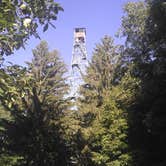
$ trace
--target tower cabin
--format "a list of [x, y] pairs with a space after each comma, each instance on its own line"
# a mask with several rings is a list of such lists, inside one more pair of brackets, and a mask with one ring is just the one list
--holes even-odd
[[86, 29], [84, 28], [75, 28], [74, 35], [74, 39], [76, 43], [85, 43], [86, 31]]
[[86, 60], [87, 55], [86, 50], [86, 29], [84, 28], [75, 28], [74, 31], [74, 38], [73, 47], [72, 64], [72, 68], [75, 67], [77, 67], [77, 69], [82, 62], [80, 61], [85, 60]]

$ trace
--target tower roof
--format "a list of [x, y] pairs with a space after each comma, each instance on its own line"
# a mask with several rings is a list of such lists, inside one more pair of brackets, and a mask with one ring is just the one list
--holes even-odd
[[87, 33], [86, 32], [86, 28], [82, 27], [80, 28], [75, 28], [74, 30], [76, 33], [81, 32]]

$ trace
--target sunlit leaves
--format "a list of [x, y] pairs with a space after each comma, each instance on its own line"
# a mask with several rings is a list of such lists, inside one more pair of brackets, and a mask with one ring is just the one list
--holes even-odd
[[0, 54], [1, 56], [5, 54], [8, 55], [12, 54], [15, 49], [19, 49], [20, 47], [24, 47], [24, 45], [28, 39], [32, 36], [39, 38], [38, 31], [38, 25], [43, 26], [43, 30], [44, 32], [48, 29], [48, 25], [49, 25], [55, 28], [55, 25], [52, 23], [57, 19], [57, 15], [59, 11], [63, 11], [63, 8], [57, 3], [52, 0], [48, 0], [30, 1], [28, 0], [24, 1], [20, 0], [22, 1], [15, 0], [15, 1], [8, 0], [4, 0], [1, 2], [0, 9]]

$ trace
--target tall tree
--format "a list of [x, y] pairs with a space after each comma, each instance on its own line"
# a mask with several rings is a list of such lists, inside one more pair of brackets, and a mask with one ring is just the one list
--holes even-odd
[[82, 139], [81, 144], [79, 141], [80, 149], [79, 157], [83, 159], [80, 165], [123, 165], [131, 163], [131, 157], [129, 153], [129, 149], [127, 143], [127, 132], [128, 130], [127, 115], [126, 111], [120, 108], [118, 103], [115, 97], [110, 93], [114, 93], [116, 95], [119, 93], [118, 88], [114, 88], [115, 81], [114, 76], [116, 69], [119, 64], [119, 61], [121, 52], [119, 46], [114, 46], [113, 41], [110, 37], [106, 36], [102, 40], [101, 44], [98, 44], [95, 50], [90, 64], [87, 69], [87, 74], [84, 79], [85, 83], [81, 90], [81, 94], [83, 95], [79, 109], [80, 127], [79, 134]]
[[67, 87], [64, 76], [65, 71], [65, 65], [59, 57], [57, 51], [49, 52], [48, 47], [46, 42], [42, 42], [33, 52], [34, 56], [32, 63], [28, 63], [29, 65], [28, 69], [22, 69], [18, 66], [14, 66], [8, 67], [7, 71], [1, 71], [4, 75], [1, 80], [3, 84], [1, 87], [1, 102], [4, 108], [9, 111], [12, 115], [14, 121], [4, 121], [4, 126], [5, 130], [1, 133], [2, 147], [7, 154], [16, 154], [22, 157], [20, 165], [29, 165], [27, 166], [36, 165], [67, 165], [68, 159], [68, 154], [67, 150], [62, 134], [63, 129], [60, 122], [63, 115], [63, 111], [65, 107], [65, 102], [63, 96], [65, 92]]
[[132, 121], [130, 129], [130, 142], [133, 149], [133, 153], [135, 157], [135, 165], [147, 166], [164, 165], [166, 164], [166, 161], [164, 156], [166, 147], [164, 146], [165, 144], [166, 136], [164, 131], [165, 129], [166, 115], [164, 110], [165, 106], [166, 93], [165, 88], [165, 78], [166, 74], [165, 71], [166, 67], [165, 54], [165, 44], [166, 34], [164, 29], [165, 25], [166, 9], [164, 0], [148, 0], [145, 2], [139, 2], [129, 3], [125, 6], [125, 10], [126, 14], [123, 18], [122, 23], [122, 27], [123, 35], [126, 36], [126, 50], [130, 58], [134, 64], [134, 68], [132, 69], [133, 77], [141, 79], [141, 87], [140, 96], [136, 99], [135, 104], [130, 106]]
[[[96, 105], [100, 105], [102, 102], [102, 94], [105, 89], [109, 90], [111, 86], [110, 86], [113, 80], [113, 77], [114, 71], [118, 62], [120, 53], [119, 50], [119, 46], [114, 46], [113, 41], [113, 39], [108, 36], [105, 36], [100, 44], [97, 45], [94, 51], [92, 59], [87, 69], [87, 74], [84, 79], [85, 83], [85, 86], [82, 88], [81, 93], [84, 95], [85, 99], [86, 102], [91, 101], [94, 99], [98, 99], [95, 101], [97, 101]], [[87, 95], [90, 94], [89, 96]]]
[[33, 50], [34, 60], [33, 58], [32, 63], [28, 63], [29, 69], [29, 70], [31, 77], [35, 78], [36, 84], [35, 83], [36, 88], [36, 92], [39, 97], [40, 100], [43, 105], [45, 104], [51, 108], [55, 109], [55, 107], [58, 114], [59, 116], [58, 107], [62, 113], [63, 108], [62, 105], [65, 106], [65, 103], [64, 96], [67, 92], [68, 88], [68, 86], [66, 82], [66, 77], [63, 75], [65, 74], [67, 70], [66, 71], [65, 65], [59, 56], [58, 51], [56, 50], [51, 51], [53, 52], [49, 52], [47, 42], [43, 41]]

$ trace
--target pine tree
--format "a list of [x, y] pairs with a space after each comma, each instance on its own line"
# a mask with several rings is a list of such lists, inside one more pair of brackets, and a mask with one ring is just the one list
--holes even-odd
[[83, 98], [81, 101], [78, 113], [81, 127], [80, 129], [81, 135], [83, 139], [81, 143], [82, 143], [82, 150], [80, 150], [80, 157], [83, 160], [82, 165], [125, 165], [131, 163], [131, 156], [130, 156], [127, 142], [128, 120], [127, 122], [128, 115], [125, 110], [120, 108], [118, 101], [111, 93], [114, 93], [114, 95], [117, 95], [115, 89], [118, 90], [114, 86], [114, 76], [116, 69], [119, 64], [120, 54], [121, 54], [119, 46], [114, 46], [113, 41], [110, 37], [106, 36], [102, 41], [102, 43], [98, 45], [95, 50], [90, 64], [87, 69], [87, 74], [84, 79], [85, 81], [85, 86], [83, 86], [81, 90], [81, 94], [83, 94]]
[[47, 43], [43, 40], [33, 51], [34, 58], [32, 61], [32, 63], [28, 63], [29, 69], [29, 73], [31, 77], [35, 78], [36, 84], [35, 82], [36, 93], [40, 100], [42, 105], [45, 106], [46, 104], [47, 109], [54, 110], [58, 111], [53, 113], [58, 115], [60, 115], [65, 107], [65, 101], [64, 96], [67, 92], [68, 86], [65, 81], [66, 81], [66, 77], [64, 77], [64, 75], [67, 71], [63, 62], [59, 56], [59, 55], [56, 49], [51, 52], [49, 52]]
[[63, 111], [66, 106], [64, 98], [63, 98], [66, 91], [67, 85], [65, 82], [64, 74], [65, 72], [65, 65], [59, 57], [56, 51], [50, 52], [48, 51], [48, 47], [46, 42], [42, 42], [34, 51], [34, 58], [32, 63], [28, 63], [28, 69], [17, 66], [11, 66], [4, 70], [1, 74], [3, 73], [1, 81], [1, 102], [6, 111], [9, 111], [11, 114], [13, 119], [11, 122], [4, 120], [4, 126], [5, 130], [1, 134], [2, 145], [2, 149], [6, 149], [7, 154], [16, 154], [22, 157], [20, 165], [29, 165], [27, 166], [36, 165], [67, 165], [68, 159], [68, 154], [67, 150], [66, 145], [63, 138], [63, 129], [61, 125], [61, 119], [63, 115]]
[[92, 59], [87, 69], [87, 74], [84, 79], [85, 83], [85, 86], [81, 89], [81, 93], [84, 95], [86, 103], [87, 102], [92, 102], [93, 99], [95, 99], [96, 105], [100, 106], [101, 103], [102, 105], [102, 94], [105, 89], [109, 90], [110, 88], [110, 86], [113, 80], [114, 71], [116, 67], [117, 63], [119, 59], [120, 52], [119, 51], [119, 46], [114, 46], [113, 43], [113, 39], [108, 36], [105, 36], [100, 44], [97, 45], [94, 51]]

